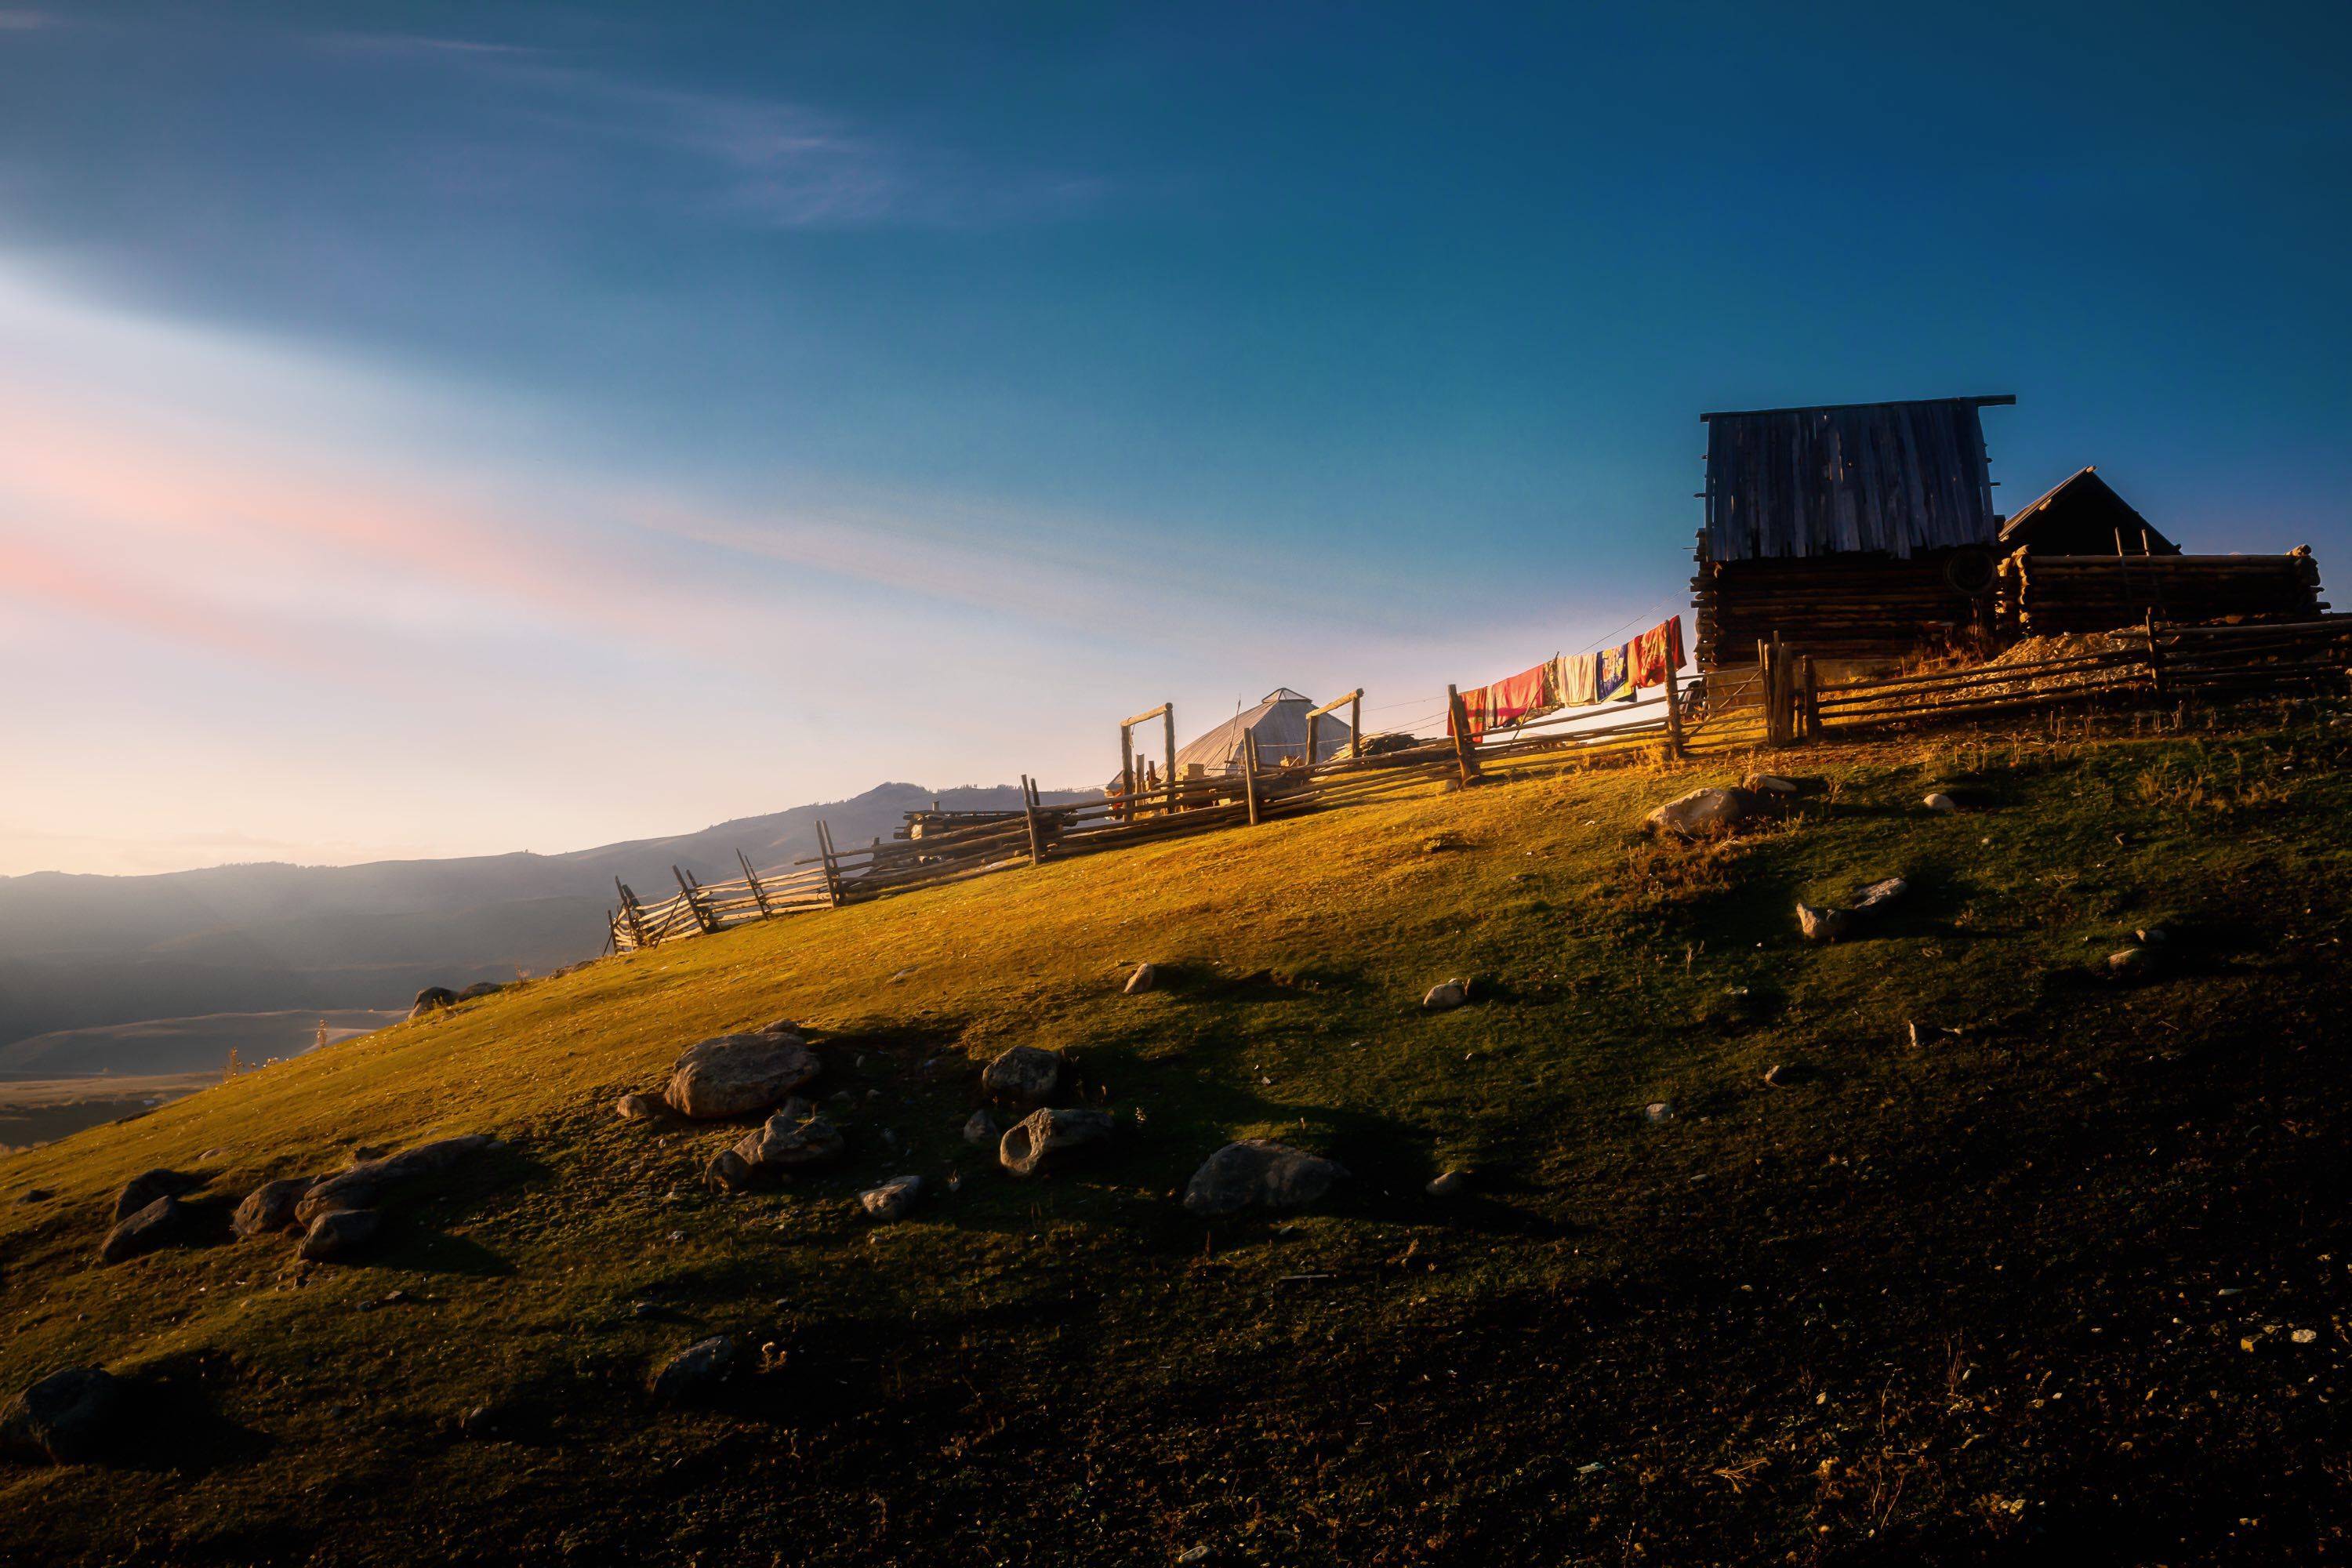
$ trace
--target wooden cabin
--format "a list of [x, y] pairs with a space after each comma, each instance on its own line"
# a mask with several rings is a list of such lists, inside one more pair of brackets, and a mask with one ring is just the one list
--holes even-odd
[[1831, 680], [1884, 668], [1916, 653], [1991, 637], [2000, 517], [1995, 512], [1979, 410], [2016, 401], [2007, 395], [1707, 414], [1706, 517], [1696, 552], [1694, 652], [1711, 707], [1752, 700], [1759, 642], [1778, 637]]

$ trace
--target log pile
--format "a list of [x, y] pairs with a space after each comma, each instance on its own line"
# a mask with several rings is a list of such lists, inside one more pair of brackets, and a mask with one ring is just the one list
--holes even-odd
[[2005, 629], [2015, 635], [2038, 636], [2108, 630], [2144, 622], [2151, 614], [2160, 622], [2182, 624], [2308, 619], [2322, 611], [2316, 563], [2305, 548], [2286, 555], [2014, 555], [2001, 564], [2000, 619]]
[[1702, 542], [1694, 585], [1696, 659], [1703, 671], [1754, 664], [1756, 645], [1778, 635], [1790, 648], [1822, 658], [1896, 658], [1957, 642], [1990, 625], [1990, 583], [1981, 594], [1966, 591], [1990, 576], [1990, 563], [1980, 550], [1923, 552], [1906, 559], [1871, 553], [1716, 563], [1706, 559]]

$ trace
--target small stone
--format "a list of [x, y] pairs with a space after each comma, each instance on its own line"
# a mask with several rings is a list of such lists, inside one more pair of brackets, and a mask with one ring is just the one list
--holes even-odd
[[1674, 1113], [1671, 1102], [1661, 1101], [1649, 1103], [1644, 1109], [1644, 1113], [1647, 1120], [1654, 1123], [1661, 1123], [1672, 1119]]
[[1057, 1053], [1025, 1045], [1013, 1047], [991, 1061], [982, 1074], [982, 1088], [989, 1093], [1020, 1103], [1037, 1104], [1051, 1096], [1061, 1082], [1064, 1062]]
[[999, 1144], [999, 1163], [1013, 1175], [1024, 1177], [1061, 1166], [1075, 1153], [1108, 1142], [1115, 1126], [1108, 1111], [1087, 1109], [1038, 1110], [1003, 1133]]
[[2153, 950], [2142, 947], [2132, 947], [2112, 953], [2107, 960], [2107, 967], [2110, 973], [2120, 979], [2132, 980], [2147, 979], [2154, 974], [2157, 965]]
[[860, 1203], [868, 1216], [879, 1223], [894, 1222], [902, 1218], [911, 1210], [922, 1189], [922, 1178], [910, 1174], [893, 1178], [876, 1187], [861, 1193]]
[[1952, 795], [1939, 791], [1928, 794], [1924, 799], [1923, 804], [1928, 810], [1942, 814], [1958, 813], [1960, 809], [1959, 804]]
[[2298, 1328], [2292, 1331], [2290, 1337], [2292, 1342], [2298, 1345], [2307, 1345], [2316, 1342], [2318, 1335], [2316, 1331], [2306, 1328]]
[[1465, 1194], [1469, 1191], [1470, 1180], [1467, 1173], [1458, 1170], [1448, 1170], [1427, 1183], [1423, 1190], [1428, 1195], [1439, 1198], [1450, 1198]]
[[241, 1237], [282, 1232], [297, 1226], [296, 1208], [314, 1181], [308, 1176], [270, 1181], [255, 1189], [241, 1201], [232, 1217], [233, 1233]]
[[1748, 775], [1744, 781], [1741, 787], [1752, 794], [1788, 797], [1794, 797], [1801, 793], [1801, 786], [1797, 781], [1784, 776], [1759, 773]]
[[1780, 1064], [1774, 1064], [1767, 1068], [1762, 1076], [1762, 1081], [1769, 1086], [1778, 1086], [1781, 1085], [1783, 1069]]
[[415, 1021], [429, 1014], [454, 1006], [458, 999], [457, 994], [446, 987], [429, 986], [415, 994], [407, 1021]]
[[733, 1374], [740, 1352], [732, 1338], [721, 1335], [699, 1341], [674, 1355], [652, 1374], [647, 1388], [654, 1398], [667, 1405], [686, 1404], [708, 1396]]
[[978, 1146], [993, 1144], [1002, 1137], [1002, 1129], [989, 1110], [982, 1109], [974, 1111], [965, 1123], [962, 1131], [963, 1140], [968, 1143]]
[[1689, 838], [1711, 837], [1727, 833], [1764, 814], [1768, 798], [1742, 788], [1700, 788], [1653, 809], [1643, 820], [1643, 828], [1654, 834]]
[[118, 1193], [112, 1214], [113, 1220], [119, 1222], [145, 1208], [160, 1197], [184, 1194], [203, 1184], [203, 1177], [165, 1168], [152, 1168], [134, 1177]]
[[379, 1236], [382, 1223], [380, 1214], [369, 1209], [345, 1209], [321, 1214], [310, 1223], [299, 1247], [299, 1257], [311, 1261], [345, 1261], [370, 1247]]
[[730, 1194], [747, 1191], [753, 1183], [753, 1166], [736, 1148], [729, 1148], [715, 1154], [704, 1168], [703, 1178], [705, 1185], [714, 1191]]
[[1432, 1012], [1448, 1011], [1462, 1006], [1468, 1000], [1468, 986], [1465, 981], [1451, 978], [1432, 986], [1421, 1002], [1422, 1010]]
[[1450, 832], [1441, 832], [1424, 840], [1422, 847], [1423, 853], [1433, 854], [1457, 851], [1469, 847], [1468, 840], [1459, 833]]
[[2169, 938], [2165, 929], [2160, 927], [2151, 927], [2136, 931], [2134, 934], [2136, 942], [2144, 946], [2151, 946], [2165, 943]]
[[175, 1196], [165, 1195], [158, 1198], [112, 1227], [103, 1240], [99, 1255], [100, 1264], [113, 1264], [149, 1251], [177, 1238], [184, 1227], [187, 1211]]
[[1125, 994], [1139, 994], [1155, 989], [1158, 982], [1158, 974], [1154, 965], [1147, 962], [1139, 964], [1130, 974], [1123, 989]]
[[116, 1444], [129, 1402], [121, 1381], [95, 1366], [72, 1366], [51, 1373], [28, 1386], [0, 1411], [0, 1451], [34, 1462], [77, 1464], [101, 1458]]
[[779, 1018], [751, 1032], [764, 1035], [798, 1035], [801, 1031], [793, 1020]]
[[1900, 878], [1890, 878], [1874, 883], [1864, 889], [1856, 898], [1849, 912], [1855, 915], [1863, 915], [1875, 911], [1901, 899], [1908, 890], [1907, 881]]
[[1182, 1207], [1198, 1217], [1219, 1217], [1254, 1206], [1277, 1210], [1300, 1207], [1319, 1200], [1349, 1173], [1338, 1163], [1286, 1145], [1265, 1140], [1245, 1140], [1228, 1144], [1209, 1157], [1193, 1175], [1183, 1193]]
[[614, 1103], [615, 1113], [623, 1120], [642, 1122], [670, 1121], [674, 1114], [668, 1103], [658, 1095], [643, 1092], [633, 1092], [621, 1095]]
[[1828, 943], [1843, 940], [1850, 933], [1851, 922], [1848, 911], [1832, 907], [1812, 906], [1800, 900], [1795, 907], [1801, 934], [1807, 942]]
[[845, 1152], [845, 1139], [830, 1119], [816, 1113], [809, 1102], [796, 1098], [788, 1100], [762, 1126], [739, 1142], [733, 1150], [748, 1165], [764, 1168], [794, 1168], [816, 1165], [836, 1159]]
[[1208, 1562], [1211, 1556], [1211, 1548], [1206, 1542], [1196, 1544], [1179, 1554], [1174, 1561], [1181, 1565], [1201, 1564]]

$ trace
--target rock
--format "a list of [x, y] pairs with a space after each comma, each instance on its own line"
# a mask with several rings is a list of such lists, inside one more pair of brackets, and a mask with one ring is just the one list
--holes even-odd
[[621, 1095], [614, 1103], [615, 1113], [624, 1120], [643, 1122], [668, 1121], [673, 1114], [667, 1102], [658, 1095], [642, 1092], [633, 1092]]
[[982, 1075], [982, 1087], [988, 1093], [1021, 1103], [1035, 1104], [1050, 1097], [1061, 1081], [1064, 1063], [1059, 1054], [1029, 1046], [1014, 1046], [988, 1063]]
[[888, 1223], [903, 1218], [912, 1208], [922, 1189], [922, 1181], [919, 1176], [909, 1174], [893, 1178], [876, 1187], [860, 1194], [860, 1202], [867, 1215], [877, 1222]]
[[704, 1184], [714, 1191], [735, 1193], [748, 1190], [753, 1180], [753, 1167], [738, 1148], [730, 1148], [718, 1152], [706, 1166], [703, 1175]]
[[1272, 1141], [1247, 1140], [1230, 1143], [1212, 1155], [1193, 1174], [1181, 1201], [1186, 1211], [1199, 1217], [1219, 1217], [1253, 1206], [1279, 1210], [1299, 1207], [1318, 1201], [1349, 1172], [1336, 1162]]
[[1860, 916], [1880, 910], [1903, 897], [1908, 890], [1907, 880], [1893, 877], [1870, 885], [1862, 890], [1849, 910], [1851, 913]]
[[1467, 1173], [1458, 1170], [1447, 1170], [1425, 1184], [1424, 1191], [1430, 1196], [1440, 1198], [1450, 1198], [1465, 1194], [1470, 1190], [1470, 1180]]
[[2161, 944], [2168, 941], [2168, 934], [2163, 927], [2151, 927], [2135, 931], [2135, 942], [2143, 946], [2152, 946]]
[[1468, 999], [1468, 983], [1459, 979], [1448, 979], [1431, 987], [1420, 1003], [1423, 1010], [1432, 1012], [1448, 1011], [1463, 1005]]
[[1747, 776], [1740, 787], [1752, 795], [1768, 795], [1786, 798], [1800, 795], [1802, 788], [1797, 781], [1784, 776], [1759, 773]]
[[1462, 835], [1453, 832], [1441, 832], [1424, 840], [1422, 847], [1423, 853], [1429, 854], [1443, 853], [1465, 849], [1469, 847], [1467, 839]]
[[97, 1366], [72, 1366], [47, 1374], [13, 1398], [0, 1414], [0, 1451], [27, 1461], [73, 1465], [101, 1458], [115, 1446], [130, 1401], [123, 1383]]
[[1109, 1111], [1087, 1109], [1038, 1110], [1003, 1133], [999, 1144], [999, 1163], [1013, 1174], [1024, 1177], [1060, 1167], [1077, 1152], [1109, 1141], [1114, 1124]]
[[1847, 911], [1832, 907], [1811, 906], [1800, 900], [1795, 906], [1801, 934], [1808, 942], [1825, 943], [1843, 940], [1850, 933], [1851, 922]]
[[1138, 994], [1153, 990], [1156, 986], [1158, 978], [1155, 966], [1148, 962], [1138, 965], [1129, 978], [1123, 989], [1125, 994]]
[[1765, 813], [1767, 797], [1744, 789], [1714, 787], [1697, 789], [1654, 809], [1643, 820], [1643, 826], [1653, 834], [1692, 838], [1725, 834]]
[[270, 1181], [253, 1190], [239, 1203], [232, 1217], [233, 1231], [241, 1237], [282, 1232], [295, 1227], [297, 1205], [315, 1181], [307, 1176]]
[[471, 1000], [497, 994], [505, 987], [501, 983], [484, 981], [468, 985], [457, 993], [458, 1001]]
[[789, 1033], [719, 1036], [690, 1045], [678, 1058], [664, 1096], [674, 1110], [697, 1120], [721, 1119], [766, 1110], [817, 1078], [821, 1062], [799, 1037]]
[[1938, 791], [1930, 793], [1924, 797], [1923, 804], [1927, 810], [1944, 814], [1957, 813], [1961, 809], [1959, 802], [1949, 794]]
[[1671, 1102], [1661, 1101], [1649, 1103], [1644, 1109], [1644, 1113], [1647, 1120], [1654, 1123], [1661, 1123], [1672, 1119], [1674, 1113]]
[[176, 1238], [184, 1230], [187, 1217], [185, 1209], [176, 1197], [165, 1194], [114, 1225], [103, 1240], [99, 1256], [101, 1265], [116, 1263], [162, 1246]]
[[447, 1008], [455, 1005], [458, 999], [457, 993], [446, 987], [431, 986], [421, 990], [415, 997], [408, 1017], [409, 1021], [414, 1021], [433, 1012]]
[[321, 1214], [341, 1210], [373, 1208], [394, 1189], [422, 1178], [445, 1173], [469, 1158], [501, 1147], [499, 1140], [489, 1134], [469, 1134], [440, 1140], [384, 1157], [364, 1161], [315, 1182], [298, 1201], [295, 1219], [306, 1227]]
[[1209, 1563], [1212, 1554], [1210, 1546], [1202, 1542], [1180, 1553], [1174, 1561], [1183, 1566]]
[[689, 1403], [711, 1394], [733, 1374], [739, 1357], [738, 1347], [730, 1337], [720, 1335], [699, 1341], [671, 1357], [648, 1379], [648, 1390], [655, 1399], [671, 1405]]
[[735, 1151], [751, 1165], [783, 1169], [816, 1165], [837, 1158], [845, 1151], [845, 1140], [836, 1126], [806, 1101], [794, 1098], [772, 1114], [766, 1123], [736, 1145]]
[[2158, 968], [2155, 952], [2150, 948], [2132, 947], [2112, 953], [2106, 961], [2109, 973], [2117, 978], [2128, 980], [2142, 980], [2153, 977]]
[[1002, 1129], [989, 1110], [982, 1109], [975, 1111], [963, 1126], [962, 1135], [965, 1142], [975, 1145], [985, 1145], [996, 1142], [1002, 1135]]
[[1765, 1070], [1761, 1080], [1768, 1086], [1779, 1086], [1782, 1083], [1783, 1067], [1780, 1064], [1775, 1064]]
[[133, 1178], [118, 1193], [111, 1218], [119, 1222], [145, 1208], [159, 1197], [184, 1194], [203, 1184], [203, 1177], [163, 1168], [153, 1168]]
[[382, 1229], [382, 1215], [369, 1208], [339, 1209], [320, 1215], [309, 1224], [299, 1247], [299, 1256], [308, 1261], [345, 1262], [372, 1247]]
[[768, 1035], [788, 1034], [797, 1036], [800, 1032], [795, 1021], [779, 1018], [751, 1032], [758, 1034]]

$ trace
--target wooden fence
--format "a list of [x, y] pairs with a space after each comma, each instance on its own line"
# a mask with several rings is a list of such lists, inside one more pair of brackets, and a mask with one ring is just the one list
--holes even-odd
[[2352, 659], [2352, 615], [2301, 622], [2237, 626], [2163, 626], [2149, 621], [2100, 651], [2030, 662], [1985, 664], [1941, 672], [1822, 686], [1811, 661], [1771, 641], [1759, 646], [1762, 703], [1685, 717], [1676, 687], [1656, 697], [1552, 716], [1472, 738], [1449, 689], [1454, 733], [1388, 752], [1262, 766], [1255, 744], [1244, 744], [1240, 773], [1133, 787], [1081, 804], [1044, 805], [1034, 782], [1024, 775], [1020, 810], [961, 814], [953, 826], [926, 823], [922, 834], [841, 849], [820, 822], [817, 853], [774, 871], [758, 871], [739, 853], [742, 878], [708, 885], [673, 866], [678, 893], [649, 906], [616, 881], [621, 905], [611, 912], [611, 946], [624, 952], [751, 922], [865, 901], [992, 873], [1390, 797], [1440, 777], [1472, 785], [1490, 773], [1642, 756], [1706, 756], [1926, 721], [1982, 718], [2089, 702], [2169, 700], [2240, 692], [2345, 689]]

